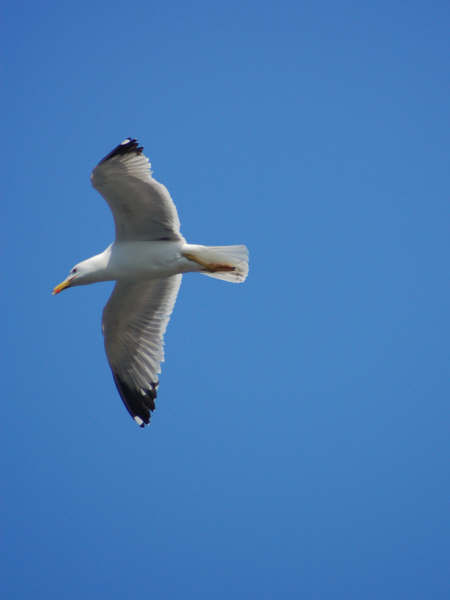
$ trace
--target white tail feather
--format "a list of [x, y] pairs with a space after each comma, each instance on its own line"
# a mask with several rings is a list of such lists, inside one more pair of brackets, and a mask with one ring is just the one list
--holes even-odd
[[248, 272], [248, 248], [244, 245], [234, 245], [230, 246], [196, 246], [195, 251], [191, 253], [194, 254], [202, 261], [206, 263], [226, 265], [235, 268], [231, 271], [220, 271], [212, 272], [206, 271], [201, 271], [202, 274], [215, 278], [235, 283], [241, 283], [246, 279]]

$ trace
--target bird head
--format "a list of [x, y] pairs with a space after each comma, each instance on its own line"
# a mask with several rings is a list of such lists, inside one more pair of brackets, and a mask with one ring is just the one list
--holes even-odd
[[71, 287], [90, 283], [100, 278], [96, 277], [98, 270], [96, 267], [96, 256], [76, 264], [70, 271], [66, 279], [54, 288], [52, 294], [54, 295], [59, 293], [65, 289]]
[[82, 270], [79, 264], [76, 264], [71, 270], [69, 274], [66, 279], [56, 286], [53, 290], [52, 294], [54, 295], [59, 293], [65, 289], [74, 285], [77, 285], [76, 281], [82, 277]]

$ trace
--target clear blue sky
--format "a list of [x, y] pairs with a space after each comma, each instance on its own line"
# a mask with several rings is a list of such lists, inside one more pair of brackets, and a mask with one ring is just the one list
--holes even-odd
[[[10, 3], [4, 12], [2, 39], [7, 59], [2, 97], [3, 233], [1, 242], [3, 275], [2, 445], [2, 597], [14, 599], [180, 599], [447, 599], [449, 595], [449, 400], [450, 396], [449, 171], [449, 2], [243, 2], [152, 2]], [[209, 244], [246, 243], [251, 251], [250, 279], [241, 287], [195, 275], [186, 275], [166, 337], [166, 354], [156, 411], [149, 429], [138, 429], [121, 405], [104, 354], [99, 319], [113, 284], [76, 288], [53, 298], [50, 293], [74, 263], [104, 249], [113, 239], [113, 223], [105, 202], [90, 186], [89, 175], [96, 162], [126, 136], [138, 137], [153, 165], [155, 177], [170, 188], [188, 241]]]

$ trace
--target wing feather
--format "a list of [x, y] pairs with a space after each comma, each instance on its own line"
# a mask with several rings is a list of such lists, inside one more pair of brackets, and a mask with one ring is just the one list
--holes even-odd
[[140, 426], [150, 423], [150, 412], [154, 409], [161, 363], [164, 359], [163, 338], [169, 319], [174, 307], [183, 275], [175, 275], [167, 278], [134, 283], [117, 282], [109, 300], [104, 309], [102, 325], [106, 353], [118, 391], [129, 413]]
[[143, 149], [135, 139], [127, 138], [103, 159], [92, 172], [91, 179], [93, 187], [99, 191], [109, 205], [114, 217], [117, 241], [132, 241], [183, 240], [180, 231], [180, 224], [176, 208], [167, 189], [153, 178], [148, 158], [143, 154]]

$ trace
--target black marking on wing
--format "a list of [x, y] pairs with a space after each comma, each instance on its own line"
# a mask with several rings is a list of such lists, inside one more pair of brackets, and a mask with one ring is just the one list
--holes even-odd
[[156, 407], [155, 403], [155, 399], [157, 395], [157, 389], [159, 382], [154, 383], [150, 383], [150, 388], [146, 389], [140, 389], [135, 387], [131, 387], [120, 378], [117, 374], [113, 373], [113, 378], [123, 402], [125, 406], [132, 418], [139, 417], [144, 422], [139, 426], [143, 427], [150, 423], [150, 411], [154, 411]]
[[115, 156], [123, 155], [131, 153], [138, 155], [143, 152], [143, 148], [135, 138], [126, 138], [122, 143], [117, 146], [98, 163], [101, 164], [106, 161]]

